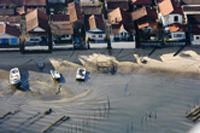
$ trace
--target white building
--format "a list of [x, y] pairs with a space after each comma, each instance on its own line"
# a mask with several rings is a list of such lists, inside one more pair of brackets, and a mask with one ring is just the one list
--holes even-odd
[[7, 24], [4, 24], [0, 25], [0, 45], [19, 45], [19, 39], [20, 33], [19, 29], [15, 26], [12, 26]]

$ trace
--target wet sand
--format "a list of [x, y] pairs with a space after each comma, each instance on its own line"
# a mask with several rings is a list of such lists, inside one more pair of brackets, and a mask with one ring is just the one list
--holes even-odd
[[[69, 115], [72, 120], [64, 123], [52, 130], [52, 132], [95, 132], [99, 133], [112, 132], [125, 132], [129, 133], [134, 132], [143, 133], [152, 132], [163, 132], [178, 133], [187, 132], [194, 124], [184, 117], [188, 105], [193, 106], [194, 102], [199, 100], [199, 69], [200, 57], [197, 48], [189, 47], [184, 49], [180, 54], [175, 57], [172, 55], [179, 49], [179, 47], [169, 48], [156, 50], [151, 56], [148, 56], [152, 49], [122, 50], [96, 50], [74, 51], [58, 51], [51, 54], [35, 54], [5, 53], [0, 53], [0, 81], [0, 103], [1, 107], [0, 112], [1, 116], [7, 112], [20, 109], [20, 112], [10, 116], [8, 120], [0, 120], [0, 132], [39, 132], [59, 117], [63, 115]], [[9, 70], [14, 67], [19, 67], [22, 75], [22, 81], [19, 89], [9, 85]], [[114, 75], [110, 73], [102, 73], [97, 70], [96, 66], [97, 62], [106, 62], [112, 61], [116, 66], [116, 71]], [[38, 112], [42, 113], [51, 107], [54, 112], [50, 115], [44, 117], [33, 124], [29, 125], [34, 119], [28, 121], [23, 125], [18, 124], [23, 122]], [[86, 81], [82, 83], [75, 81], [75, 75], [78, 67], [86, 67], [88, 71]], [[62, 74], [60, 82], [54, 81], [49, 73], [50, 69], [56, 69]], [[45, 63], [44, 69], [40, 70], [37, 66], [37, 62], [41, 60]], [[147, 60], [146, 65], [140, 62], [141, 56]], [[108, 101], [108, 94], [111, 102], [111, 108], [109, 113]], [[152, 117], [145, 117], [150, 115], [151, 113]], [[9, 125], [11, 128], [7, 128]]]

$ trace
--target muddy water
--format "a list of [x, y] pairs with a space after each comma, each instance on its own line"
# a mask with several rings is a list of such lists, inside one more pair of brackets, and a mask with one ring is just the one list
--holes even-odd
[[[63, 115], [69, 116], [70, 120], [64, 122], [53, 128], [48, 132], [59, 133], [84, 133], [139, 133], [183, 133], [189, 131], [194, 124], [184, 117], [188, 105], [193, 108], [194, 104], [194, 101], [199, 101], [200, 89], [199, 91], [200, 82], [196, 79], [174, 78], [166, 76], [154, 76], [134, 73], [130, 74], [124, 74], [116, 73], [116, 75], [105, 74], [101, 74], [94, 72], [89, 73], [86, 82], [82, 83], [76, 82], [74, 79], [74, 74], [77, 70], [61, 70], [62, 78], [61, 82], [54, 81], [48, 73], [22, 70], [22, 74], [23, 78], [22, 83], [18, 89], [9, 85], [8, 78], [9, 72], [1, 69], [0, 84], [0, 116], [4, 115], [6, 112], [10, 111], [14, 112], [13, 115], [9, 115], [4, 119], [0, 119], [0, 132], [5, 133], [31, 133], [40, 132], [47, 126]], [[90, 94], [84, 97], [71, 102], [57, 102], [51, 103], [51, 101], [59, 101], [63, 99], [71, 98], [87, 91], [89, 89], [93, 90]], [[54, 111], [50, 115], [46, 115], [43, 113], [50, 108]], [[110, 101], [110, 107], [109, 109], [108, 101]], [[60, 84], [61, 85], [60, 92], [59, 90]]]

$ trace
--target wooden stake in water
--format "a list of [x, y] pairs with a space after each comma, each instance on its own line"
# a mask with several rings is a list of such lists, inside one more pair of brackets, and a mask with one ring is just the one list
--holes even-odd
[[108, 106], [108, 113], [110, 113], [110, 100], [108, 95], [107, 94]]
[[104, 113], [104, 118], [106, 114], [106, 106], [104, 102], [104, 108], [105, 112]]
[[100, 116], [101, 118], [101, 110], [99, 106], [99, 110]]
[[133, 122], [131, 120], [131, 133], [133, 132]]

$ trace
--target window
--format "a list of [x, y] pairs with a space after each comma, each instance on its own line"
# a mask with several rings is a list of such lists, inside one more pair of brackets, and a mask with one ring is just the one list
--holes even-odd
[[40, 39], [36, 38], [31, 38], [30, 41], [40, 41]]
[[65, 35], [62, 35], [59, 37], [64, 38], [65, 38]]
[[104, 36], [100, 35], [99, 34], [99, 38], [102, 38]]
[[122, 31], [121, 36], [123, 36], [123, 32]]
[[174, 19], [175, 22], [179, 21], [178, 20], [178, 16], [175, 16]]
[[70, 35], [66, 35], [67, 39], [69, 36]]
[[197, 35], [196, 40], [199, 40], [199, 36], [198, 37]]
[[97, 36], [93, 35], [92, 34], [92, 38], [95, 38]]
[[8, 40], [7, 42], [7, 39], [2, 39], [1, 42], [3, 44], [7, 44]]
[[175, 39], [176, 38], [179, 38], [183, 36], [182, 34], [174, 34]]
[[17, 38], [11, 38], [11, 44], [17, 44]]
[[124, 36], [127, 36], [127, 33], [124, 33]]
[[115, 21], [116, 24], [118, 21], [116, 16]]

